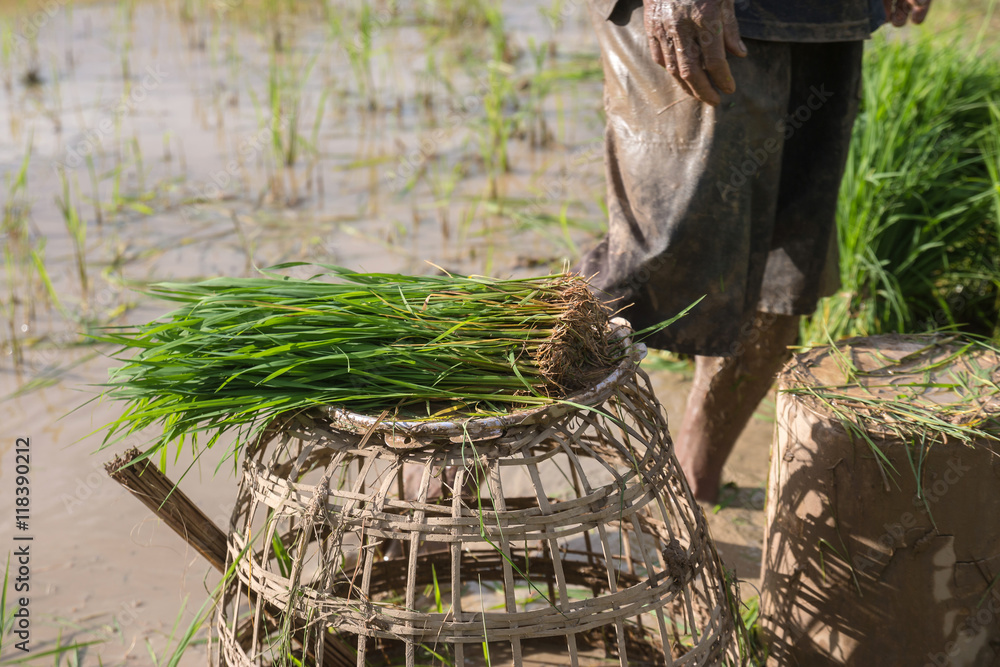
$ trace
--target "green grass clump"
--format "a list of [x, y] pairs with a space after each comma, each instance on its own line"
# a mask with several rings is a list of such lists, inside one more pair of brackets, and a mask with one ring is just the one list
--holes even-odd
[[272, 416], [320, 405], [339, 404], [356, 411], [410, 418], [449, 417], [501, 413], [520, 407], [549, 404], [606, 376], [627, 350], [608, 334], [610, 312], [590, 292], [584, 278], [563, 275], [529, 279], [438, 276], [423, 277], [357, 273], [325, 266], [328, 271], [306, 280], [267, 273], [258, 278], [220, 278], [192, 284], [163, 283], [150, 287], [150, 293], [181, 305], [159, 320], [141, 326], [108, 328], [97, 340], [121, 346], [114, 356], [125, 364], [111, 371], [106, 395], [128, 404], [123, 415], [107, 427], [106, 444], [155, 424], [163, 431], [146, 454], [210, 431], [209, 447], [229, 428], [261, 428]]
[[842, 291], [822, 301], [816, 313], [802, 327], [806, 344], [824, 344], [828, 339], [893, 332], [921, 332], [959, 325], [976, 334], [995, 335], [1000, 331], [1000, 179], [997, 169], [1000, 151], [1000, 58], [982, 51], [978, 42], [970, 45], [922, 31], [905, 40], [876, 39], [866, 53], [863, 71], [865, 97], [855, 127], [837, 212]]

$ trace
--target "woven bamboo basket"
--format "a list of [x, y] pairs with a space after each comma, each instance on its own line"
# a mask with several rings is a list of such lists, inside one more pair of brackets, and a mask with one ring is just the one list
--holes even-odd
[[248, 451], [228, 539], [228, 564], [234, 570], [218, 610], [218, 660], [229, 667], [293, 664], [323, 665], [522, 664], [535, 654], [559, 655], [554, 664], [588, 664], [595, 656], [625, 665], [738, 665], [732, 604], [739, 599], [727, 578], [675, 458], [664, 413], [638, 363], [646, 351], [639, 346], [605, 381], [565, 403], [495, 417], [446, 422], [401, 422], [329, 408], [301, 414], [269, 427]]

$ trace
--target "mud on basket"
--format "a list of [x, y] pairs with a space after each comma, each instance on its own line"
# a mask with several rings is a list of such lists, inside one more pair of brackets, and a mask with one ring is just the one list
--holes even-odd
[[635, 345], [631, 356], [595, 388], [572, 396], [572, 402], [462, 422], [395, 422], [330, 408], [303, 413], [267, 430], [248, 452], [229, 537], [229, 557], [237, 572], [225, 592], [218, 618], [221, 658], [225, 665], [320, 664], [486, 664], [486, 658], [520, 665], [525, 657], [549, 650], [567, 664], [585, 664], [594, 657], [615, 656], [620, 664], [712, 665], [738, 663], [731, 606], [733, 598], [707, 530], [675, 459], [663, 411], [638, 365], [645, 348]]

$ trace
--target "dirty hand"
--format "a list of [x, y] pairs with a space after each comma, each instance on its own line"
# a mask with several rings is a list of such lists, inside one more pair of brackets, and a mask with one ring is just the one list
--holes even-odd
[[[735, 83], [726, 59], [726, 52], [744, 58], [747, 54], [746, 47], [740, 39], [734, 8], [734, 0], [645, 0], [644, 5], [644, 24], [653, 60], [668, 70], [686, 92], [705, 103], [716, 105], [722, 100], [715, 88], [725, 93], [735, 92]], [[899, 2], [914, 2], [930, 0], [895, 0]]]
[[923, 22], [930, 8], [931, 0], [883, 0], [886, 15], [889, 21], [896, 27], [900, 27], [906, 24], [908, 18], [915, 24], [919, 24]]

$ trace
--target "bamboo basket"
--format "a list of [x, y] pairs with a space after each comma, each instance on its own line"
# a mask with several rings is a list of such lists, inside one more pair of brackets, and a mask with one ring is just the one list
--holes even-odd
[[705, 524], [674, 456], [664, 413], [638, 363], [646, 351], [639, 345], [605, 381], [561, 404], [494, 417], [461, 421], [401, 422], [329, 408], [300, 414], [270, 426], [246, 453], [238, 498], [229, 529], [227, 566], [236, 566], [219, 606], [217, 660], [228, 667], [292, 664], [337, 665], [523, 663], [531, 657], [555, 650], [558, 664], [587, 664], [596, 657], [623, 665], [738, 665], [733, 609], [738, 594], [727, 580]]

